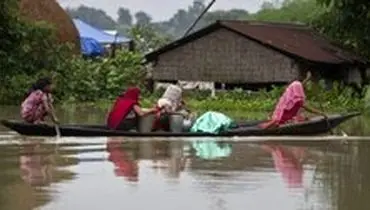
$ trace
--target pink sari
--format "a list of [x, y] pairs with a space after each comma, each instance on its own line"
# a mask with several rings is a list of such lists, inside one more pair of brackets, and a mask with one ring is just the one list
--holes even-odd
[[302, 83], [298, 81], [294, 81], [287, 87], [284, 93], [281, 97], [277, 105], [273, 114], [272, 119], [275, 122], [279, 125], [286, 123], [286, 122], [295, 118], [300, 118], [298, 115], [300, 110], [304, 104], [305, 100], [305, 95]]

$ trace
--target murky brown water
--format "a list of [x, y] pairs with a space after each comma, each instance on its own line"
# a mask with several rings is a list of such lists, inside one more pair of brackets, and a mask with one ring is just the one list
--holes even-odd
[[[284, 209], [346, 210], [355, 209], [368, 209], [370, 192], [370, 142], [365, 140], [351, 140], [345, 145], [336, 140], [288, 141], [266, 141], [252, 142], [250, 138], [232, 142], [228, 139], [181, 139], [176, 141], [167, 139], [153, 139], [105, 138], [28, 138], [9, 133], [5, 128], [0, 128], [3, 135], [0, 135], [0, 209], [13, 210], [43, 209], [48, 210], [83, 209], [89, 210], [142, 209], [182, 210], [197, 209], [201, 210]], [[61, 120], [65, 122], [85, 122], [96, 123], [104, 121], [104, 114], [91, 109], [85, 110], [75, 110], [71, 108], [68, 112], [61, 112]], [[348, 133], [354, 135], [365, 135], [369, 133], [365, 118], [352, 120], [341, 127]], [[2, 107], [0, 118], [17, 118], [18, 108]]]

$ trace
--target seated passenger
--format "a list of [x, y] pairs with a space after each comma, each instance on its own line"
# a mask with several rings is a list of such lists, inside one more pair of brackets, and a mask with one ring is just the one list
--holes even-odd
[[107, 121], [107, 125], [110, 129], [123, 130], [138, 129], [138, 123], [139, 117], [145, 116], [149, 114], [157, 112], [159, 110], [156, 108], [152, 108], [146, 111], [141, 108], [139, 103], [140, 89], [136, 87], [132, 87], [127, 89], [127, 91], [122, 94], [118, 96], [113, 107], [108, 116]]
[[166, 90], [162, 96], [158, 101], [157, 104], [159, 107], [163, 107], [163, 111], [168, 112], [174, 112], [178, 110], [181, 105], [182, 99], [182, 88], [176, 85], [169, 85]]
[[270, 128], [277, 127], [288, 122], [288, 121], [298, 119], [302, 120], [302, 118], [299, 114], [301, 108], [309, 112], [316, 114], [321, 115], [327, 118], [326, 114], [319, 111], [310, 107], [306, 103], [305, 98], [304, 85], [309, 81], [312, 73], [308, 72], [306, 79], [301, 82], [296, 80], [289, 84], [276, 106], [271, 118], [268, 122], [260, 124], [260, 127], [265, 128]]
[[171, 130], [170, 129], [169, 120], [169, 116], [173, 114], [179, 114], [183, 115], [185, 119], [187, 119], [191, 116], [191, 112], [190, 111], [186, 106], [185, 102], [182, 98], [182, 88], [176, 85], [170, 85], [166, 90], [162, 97], [158, 100], [157, 105], [162, 111], [158, 113], [156, 117], [155, 130], [159, 130], [161, 129], [167, 131]]
[[51, 93], [52, 89], [52, 82], [50, 78], [42, 78], [37, 81], [28, 92], [25, 96], [25, 98], [21, 106], [21, 115], [22, 119], [29, 123], [45, 123], [45, 117], [49, 115], [54, 123], [59, 124], [58, 120], [56, 117], [54, 109], [52, 103], [53, 101]]

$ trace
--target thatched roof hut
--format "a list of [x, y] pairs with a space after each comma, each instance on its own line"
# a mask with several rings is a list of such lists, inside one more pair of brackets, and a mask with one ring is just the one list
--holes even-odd
[[217, 21], [217, 22], [146, 55], [146, 60], [154, 64], [153, 69], [153, 80], [158, 81], [175, 81], [179, 80], [192, 81], [209, 81], [218, 83], [241, 84], [252, 84], [285, 83], [305, 75], [305, 71], [309, 69], [313, 71], [314, 78], [320, 78], [335, 77], [335, 80], [339, 79], [357, 82], [359, 73], [358, 68], [367, 67], [368, 61], [340, 48], [312, 29], [304, 25], [297, 24], [250, 21]]
[[40, 21], [45, 21], [51, 24], [56, 28], [57, 32], [57, 40], [61, 43], [70, 43], [74, 45], [76, 50], [80, 50], [79, 35], [77, 29], [71, 19], [62, 7], [54, 0], [20, 0], [20, 11], [21, 15], [29, 20]]

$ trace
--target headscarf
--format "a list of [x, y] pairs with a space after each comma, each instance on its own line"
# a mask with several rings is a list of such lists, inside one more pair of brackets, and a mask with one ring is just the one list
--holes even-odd
[[139, 101], [140, 89], [136, 87], [132, 87], [125, 90], [127, 91], [118, 96], [113, 107], [108, 116], [107, 123], [108, 127], [112, 129], [117, 129], [118, 125], [122, 122], [121, 121], [125, 119], [132, 109], [134, 105], [138, 105], [139, 104], [138, 99]]
[[44, 77], [46, 78], [41, 78], [34, 83], [25, 95], [24, 99], [25, 98], [26, 98], [33, 92], [37, 90], [42, 90], [47, 86], [52, 84], [52, 81], [50, 77]]

